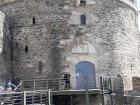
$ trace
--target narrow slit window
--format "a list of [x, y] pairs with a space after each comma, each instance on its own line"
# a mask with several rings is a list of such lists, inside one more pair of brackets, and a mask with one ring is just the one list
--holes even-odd
[[85, 6], [86, 5], [86, 1], [85, 0], [81, 0], [80, 2], [80, 6]]
[[18, 43], [16, 41], [16, 47], [18, 47]]
[[26, 44], [25, 48], [25, 52], [28, 52], [28, 46]]
[[32, 23], [35, 24], [36, 23], [35, 18], [34, 16], [32, 19]]
[[38, 64], [39, 68], [39, 73], [41, 76], [42, 72], [42, 61], [39, 61], [39, 66]]
[[86, 16], [85, 15], [81, 15], [80, 18], [81, 22], [81, 25], [86, 25]]
[[131, 14], [131, 19], [134, 20], [134, 17], [132, 13]]

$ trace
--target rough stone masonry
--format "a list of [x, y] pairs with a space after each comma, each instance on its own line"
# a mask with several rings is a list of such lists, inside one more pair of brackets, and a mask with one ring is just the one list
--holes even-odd
[[7, 62], [5, 64], [6, 68], [1, 70], [1, 72], [5, 72], [6, 75], [9, 74], [6, 78], [12, 78], [16, 80], [20, 79], [22, 80], [26, 79], [47, 78], [58, 78], [62, 77], [63, 71], [68, 70], [71, 74], [72, 89], [76, 87], [76, 80], [77, 76], [76, 69], [76, 65], [82, 61], [86, 61], [92, 63], [95, 69], [96, 86], [99, 87], [99, 76], [110, 77], [117, 76], [118, 74], [122, 76], [124, 80], [124, 85], [126, 90], [132, 90], [132, 77], [136, 76], [140, 77], [139, 56], [139, 37], [137, 21], [136, 0], [11, 0], [2, 0], [0, 7], [1, 12], [0, 14], [2, 18], [4, 14], [5, 21], [0, 21], [2, 26], [4, 25], [2, 33], [4, 37], [3, 50], [2, 54], [6, 59], [2, 62]]

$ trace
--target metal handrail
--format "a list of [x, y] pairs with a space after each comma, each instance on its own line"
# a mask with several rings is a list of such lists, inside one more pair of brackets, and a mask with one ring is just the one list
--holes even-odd
[[0, 104], [5, 104], [3, 105], [8, 104], [16, 105], [16, 104], [20, 105], [23, 104], [21, 105], [32, 104], [42, 104], [40, 105], [48, 104], [49, 102], [49, 96], [50, 98], [49, 93], [49, 91], [47, 90], [45, 91], [32, 91], [16, 92], [4, 92], [0, 93]]
[[71, 82], [72, 84], [76, 82], [75, 81], [74, 79], [70, 79], [70, 83], [66, 83], [65, 79], [63, 78], [54, 78], [52, 79], [42, 79], [28, 80], [23, 80], [22, 83], [21, 91], [28, 91], [32, 90], [36, 91], [41, 90], [47, 90], [52, 89], [54, 91], [70, 90], [77, 90], [76, 87], [71, 87], [70, 84], [71, 86]]
[[65, 83], [65, 79], [59, 78], [55, 78], [53, 79], [42, 79], [28, 80], [23, 80], [22, 83], [22, 91], [27, 90], [32, 90], [36, 91], [37, 90], [47, 90], [51, 89], [56, 90], [61, 90], [59, 89], [64, 88]]
[[40, 78], [42, 79], [39, 78], [37, 79], [28, 80], [24, 79], [24, 81], [30, 81], [39, 80], [43, 80], [47, 81], [52, 80], [65, 80], [62, 78], [58, 78], [48, 79], [44, 79]]

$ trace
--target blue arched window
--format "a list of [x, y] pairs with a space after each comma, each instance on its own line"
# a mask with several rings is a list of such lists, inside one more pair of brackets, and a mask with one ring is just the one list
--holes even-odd
[[81, 15], [80, 18], [81, 22], [81, 25], [86, 25], [86, 16], [85, 15]]

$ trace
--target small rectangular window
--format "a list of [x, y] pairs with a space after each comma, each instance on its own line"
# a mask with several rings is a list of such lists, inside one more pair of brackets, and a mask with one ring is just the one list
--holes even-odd
[[39, 61], [39, 66], [38, 64], [39, 68], [39, 73], [41, 76], [42, 72], [42, 61]]
[[85, 6], [86, 5], [86, 1], [84, 0], [80, 0], [80, 6]]
[[26, 44], [25, 48], [25, 52], [28, 52], [28, 46]]
[[81, 22], [81, 25], [86, 25], [86, 16], [85, 15], [81, 15], [80, 18]]
[[35, 17], [32, 18], [32, 23], [35, 24]]

